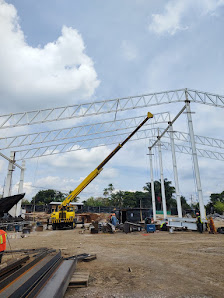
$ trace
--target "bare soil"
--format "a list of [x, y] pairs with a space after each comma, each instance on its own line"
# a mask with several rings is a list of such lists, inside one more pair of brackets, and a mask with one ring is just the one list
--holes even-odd
[[68, 289], [65, 298], [74, 297], [160, 297], [224, 297], [224, 235], [193, 232], [176, 232], [172, 234], [165, 232], [158, 232], [151, 234], [146, 234], [141, 232], [137, 232], [129, 234], [118, 232], [114, 234], [92, 234], [87, 230], [82, 234], [78, 233], [82, 230], [77, 228], [75, 230], [32, 232], [27, 238], [9, 239], [12, 249], [47, 247], [57, 249], [61, 249], [63, 256], [68, 256], [83, 253], [88, 253], [97, 254], [97, 259], [91, 262], [85, 263], [78, 263], [78, 269], [87, 269], [90, 273], [90, 280], [88, 288]]

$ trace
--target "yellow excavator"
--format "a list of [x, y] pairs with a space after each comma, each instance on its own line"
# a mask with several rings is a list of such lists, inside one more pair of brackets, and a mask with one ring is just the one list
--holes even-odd
[[62, 229], [65, 227], [69, 227], [73, 229], [75, 226], [75, 212], [74, 208], [70, 205], [69, 205], [85, 188], [92, 180], [96, 178], [97, 175], [103, 170], [103, 166], [116, 154], [133, 135], [151, 118], [153, 118], [153, 116], [149, 111], [147, 115], [147, 116], [131, 134], [120, 144], [107, 156], [99, 166], [86, 177], [74, 191], [69, 194], [63, 202], [62, 202], [57, 211], [55, 210], [51, 213], [51, 217], [52, 229], [54, 230], [58, 229]]

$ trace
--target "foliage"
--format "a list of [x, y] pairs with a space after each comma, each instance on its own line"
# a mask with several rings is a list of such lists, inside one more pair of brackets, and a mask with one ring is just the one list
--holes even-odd
[[192, 209], [191, 208], [189, 204], [188, 204], [185, 197], [183, 196], [181, 196], [181, 202], [182, 210]]
[[[171, 186], [171, 183], [173, 182], [166, 180], [168, 179], [164, 179], [165, 194], [166, 198], [167, 205], [167, 209], [169, 209], [172, 207], [176, 207], [176, 201], [173, 197], [173, 195], [175, 192], [175, 187]], [[159, 181], [155, 180], [157, 181], [154, 181], [154, 186], [156, 202], [156, 208], [157, 210], [161, 210], [162, 208], [162, 203], [161, 184], [161, 180]], [[149, 193], [150, 200], [152, 200], [151, 193], [151, 183], [148, 182], [143, 188], [143, 189]]]
[[23, 199], [22, 202], [22, 204], [31, 204], [31, 202], [26, 199]]
[[222, 211], [222, 204], [224, 204], [224, 191], [220, 193], [212, 193], [210, 196], [210, 202], [206, 205], [206, 209], [207, 213], [213, 213], [214, 211], [218, 213], [222, 214], [224, 211]]
[[223, 214], [224, 210], [224, 203], [220, 201], [217, 201], [214, 205], [214, 207], [217, 213], [222, 214]]
[[111, 195], [111, 199], [110, 197], [111, 204], [112, 206], [116, 206], [120, 208], [123, 207], [124, 193], [123, 191], [119, 191], [115, 193], [112, 193]]
[[53, 190], [54, 189], [49, 189], [47, 190], [42, 190], [40, 191], [32, 198], [31, 203], [37, 205], [43, 205], [48, 204], [51, 202], [59, 202], [63, 201], [66, 197], [67, 195], [64, 194], [59, 191]]
[[96, 197], [98, 198], [91, 197], [89, 198], [85, 201], [83, 201], [84, 206], [100, 207], [103, 206], [110, 206], [109, 201], [109, 199], [108, 198]]
[[220, 193], [212, 193], [210, 197], [210, 199], [211, 203], [215, 204], [218, 200], [219, 201], [223, 203], [224, 203], [224, 191]]
[[104, 189], [103, 194], [106, 198], [109, 198], [112, 194], [115, 189], [112, 183], [110, 183], [107, 188]]
[[[142, 208], [152, 208], [151, 187], [151, 183], [146, 183], [146, 187], [145, 185], [143, 189], [146, 191], [135, 191], [137, 192], [121, 191], [121, 190], [114, 192], [115, 188], [114, 188], [113, 184], [109, 184], [107, 188], [104, 189], [103, 193], [104, 197], [95, 198], [91, 197], [87, 200], [82, 203], [87, 206], [109, 206], [123, 208], [134, 208], [142, 206]], [[165, 184], [165, 188], [167, 204], [168, 209], [172, 207], [176, 206], [176, 200], [172, 198], [175, 191], [175, 187], [171, 186], [171, 181], [165, 179], [164, 184]], [[155, 192], [156, 198], [161, 197], [161, 185], [160, 181], [155, 181], [154, 184], [155, 188]], [[156, 199], [157, 206], [156, 206], [158, 210], [161, 210], [161, 204], [163, 204]], [[183, 196], [182, 200], [185, 207], [190, 208], [190, 207], [186, 202], [185, 198]]]

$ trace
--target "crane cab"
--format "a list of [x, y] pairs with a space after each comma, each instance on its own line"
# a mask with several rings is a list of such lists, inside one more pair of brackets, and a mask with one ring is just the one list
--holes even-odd
[[75, 228], [75, 207], [68, 205], [69, 206], [64, 206], [60, 208], [53, 209], [52, 213], [51, 214], [51, 218], [52, 228], [53, 230], [66, 228]]

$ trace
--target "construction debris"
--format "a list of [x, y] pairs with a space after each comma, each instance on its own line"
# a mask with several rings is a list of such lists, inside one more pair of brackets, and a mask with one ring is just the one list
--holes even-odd
[[64, 260], [68, 260], [73, 259], [77, 260], [77, 262], [80, 261], [88, 262], [96, 259], [97, 258], [95, 253], [94, 255], [84, 253], [82, 254], [76, 255], [65, 258], [64, 259]]

